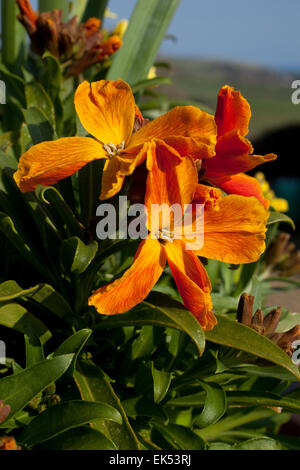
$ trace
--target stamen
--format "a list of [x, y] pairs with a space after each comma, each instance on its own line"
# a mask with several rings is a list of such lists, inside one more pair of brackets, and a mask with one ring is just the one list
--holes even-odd
[[125, 147], [125, 141], [122, 141], [120, 145], [117, 146], [111, 142], [107, 144], [103, 144], [103, 147], [105, 151], [108, 158], [110, 159], [117, 155], [121, 155], [121, 151], [123, 151]]

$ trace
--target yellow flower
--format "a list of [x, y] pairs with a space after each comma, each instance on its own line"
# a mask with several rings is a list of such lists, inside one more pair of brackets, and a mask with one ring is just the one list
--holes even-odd
[[261, 172], [256, 172], [255, 177], [259, 183], [263, 193], [266, 199], [270, 201], [270, 207], [272, 207], [275, 211], [283, 213], [283, 212], [287, 212], [289, 209], [289, 205], [287, 200], [283, 198], [277, 198], [274, 191], [271, 188], [268, 182], [265, 178], [265, 175]]
[[129, 22], [127, 19], [122, 19], [117, 25], [114, 30], [113, 32], [114, 34], [120, 36], [122, 39], [127, 29]]

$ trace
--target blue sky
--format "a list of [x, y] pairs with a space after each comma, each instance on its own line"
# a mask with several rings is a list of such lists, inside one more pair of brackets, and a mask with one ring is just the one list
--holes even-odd
[[[169, 33], [177, 37], [177, 43], [165, 39], [161, 49], [161, 53], [178, 56], [192, 56], [255, 63], [277, 68], [283, 68], [300, 69], [300, 37], [299, 33], [300, 11], [300, 0], [182, 0], [170, 27]], [[110, 9], [118, 14], [120, 18], [128, 18], [135, 4], [135, 0], [110, 0]], [[36, 6], [36, 0], [31, 3]], [[109, 20], [108, 24], [112, 24]]]

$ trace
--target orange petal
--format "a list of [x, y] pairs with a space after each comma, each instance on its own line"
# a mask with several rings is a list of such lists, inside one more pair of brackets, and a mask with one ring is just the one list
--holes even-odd
[[234, 129], [239, 130], [242, 136], [247, 135], [249, 131], [248, 127], [251, 116], [251, 112], [249, 104], [239, 91], [235, 91], [233, 87], [227, 86], [223, 86], [219, 92], [215, 119], [218, 127], [218, 136], [221, 136]]
[[[155, 207], [159, 210], [155, 205], [167, 204], [168, 208], [175, 204], [182, 206], [180, 213], [181, 217], [184, 204], [191, 204], [198, 180], [198, 177], [194, 162], [188, 157], [181, 158], [175, 150], [162, 141], [156, 140], [149, 145], [147, 155], [147, 168], [149, 171], [147, 180], [145, 202], [148, 212], [148, 227], [150, 227], [150, 219], [154, 220], [154, 215]], [[157, 228], [151, 227], [151, 231]]]
[[161, 275], [166, 262], [166, 258], [160, 244], [157, 240], [152, 240], [148, 238], [140, 243], [132, 265], [121, 278], [108, 285], [102, 287], [93, 293], [89, 300], [89, 305], [95, 307], [100, 314], [111, 315], [126, 312], [145, 299]]
[[213, 187], [201, 184], [197, 184], [193, 200], [193, 204], [202, 204], [206, 206], [208, 206], [217, 210], [219, 209], [219, 204], [221, 200], [222, 196], [222, 192], [218, 189]]
[[14, 178], [21, 191], [26, 192], [30, 192], [34, 191], [37, 185], [52, 185], [61, 180], [73, 174], [86, 164], [96, 159], [105, 158], [105, 154], [102, 145], [94, 139], [85, 137], [72, 137], [68, 138], [62, 138], [55, 141], [44, 142], [31, 147], [20, 159], [17, 172], [14, 174]]
[[203, 161], [203, 167], [206, 171], [205, 176], [213, 183], [213, 178], [221, 176], [230, 176], [234, 174], [242, 173], [250, 170], [263, 163], [276, 159], [276, 155], [272, 154], [268, 154], [264, 156], [252, 155], [253, 148], [249, 140], [241, 136], [238, 130], [234, 130], [229, 132], [220, 138], [216, 146], [216, 156], [212, 159]]
[[102, 178], [101, 194], [100, 199], [102, 200], [107, 199], [112, 197], [120, 191], [124, 181], [125, 177], [133, 173], [136, 166], [137, 160], [133, 155], [125, 155], [115, 156], [111, 159], [107, 160], [104, 167]]
[[212, 310], [212, 304], [210, 295], [211, 289], [210, 281], [205, 269], [195, 254], [191, 251], [185, 251], [183, 242], [176, 240], [171, 243], [167, 242], [164, 246], [168, 263], [185, 306], [198, 320], [204, 330], [211, 330], [217, 322]]
[[86, 81], [79, 85], [75, 94], [74, 100], [76, 111], [83, 126], [87, 131], [101, 142], [105, 144], [112, 143], [118, 147], [124, 141], [126, 145], [133, 131], [135, 115], [135, 101], [131, 90], [128, 84], [121, 80], [111, 81], [102, 80], [90, 84]]
[[265, 241], [266, 224], [269, 214], [264, 208], [262, 204], [254, 197], [247, 197], [235, 195], [232, 195], [223, 197], [219, 205], [219, 211], [206, 206], [204, 213], [204, 244], [202, 249], [196, 252], [200, 256], [233, 264], [248, 263], [257, 261], [265, 249]]
[[153, 121], [147, 124], [132, 136], [129, 147], [136, 147], [155, 138], [164, 140], [177, 150], [182, 156], [189, 155], [195, 156], [196, 152], [199, 158], [206, 158], [214, 155], [214, 149], [216, 142], [216, 125], [213, 116], [193, 106], [182, 106], [176, 107], [164, 115], [157, 118]]
[[271, 203], [265, 198], [261, 187], [257, 179], [248, 175], [242, 173], [225, 178], [214, 179], [214, 183], [226, 193], [229, 194], [236, 194], [249, 197], [254, 196], [264, 205], [265, 209], [268, 209]]

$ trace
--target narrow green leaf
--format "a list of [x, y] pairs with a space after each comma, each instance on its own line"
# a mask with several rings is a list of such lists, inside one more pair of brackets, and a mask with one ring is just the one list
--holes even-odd
[[172, 379], [172, 374], [171, 374], [167, 372], [158, 370], [155, 368], [153, 362], [152, 365], [152, 370], [154, 398], [155, 403], [159, 403], [163, 400], [167, 393], [171, 383]]
[[9, 301], [22, 297], [33, 294], [41, 287], [38, 285], [28, 289], [23, 289], [18, 285], [16, 281], [12, 280], [8, 280], [0, 284], [0, 303]]
[[88, 0], [73, 0], [71, 3], [70, 18], [77, 16], [79, 22], [81, 22], [85, 11], [87, 6]]
[[255, 406], [278, 407], [282, 408], [286, 411], [294, 413], [300, 413], [300, 403], [298, 400], [290, 398], [287, 396], [282, 396], [275, 394], [271, 392], [249, 391], [228, 391], [227, 394], [227, 399], [229, 404], [242, 404], [250, 406]]
[[145, 88], [163, 85], [171, 84], [173, 82], [167, 77], [155, 77], [155, 78], [143, 80], [139, 82], [134, 84], [132, 87], [132, 91], [135, 95], [138, 91], [144, 90]]
[[295, 231], [296, 227], [294, 221], [288, 216], [285, 214], [284, 214], [277, 212], [273, 212], [273, 210], [270, 214], [267, 224], [268, 225], [269, 225], [281, 222], [285, 222], [291, 225]]
[[5, 168], [10, 168], [14, 170], [16, 170], [18, 165], [17, 159], [13, 156], [9, 154], [3, 153], [5, 152], [0, 151], [0, 168], [4, 169]]
[[2, 0], [1, 5], [2, 8], [1, 13], [2, 27], [1, 31], [2, 41], [2, 60], [5, 64], [13, 66], [24, 61], [26, 50], [26, 34], [25, 29], [18, 20], [17, 17], [19, 11], [15, 0]]
[[78, 237], [73, 237], [69, 239], [64, 241], [61, 248], [61, 260], [66, 272], [70, 272], [78, 274], [82, 274], [88, 267], [93, 260], [97, 253], [98, 249], [98, 243], [94, 241], [88, 245], [84, 244]]
[[40, 320], [35, 317], [25, 308], [18, 304], [14, 303], [10, 303], [0, 307], [0, 325], [7, 327], [24, 334], [28, 334], [29, 336], [34, 335], [39, 338], [40, 342], [44, 344], [51, 338], [52, 334], [48, 329]]
[[18, 442], [28, 445], [30, 447], [53, 438], [73, 428], [87, 424], [98, 419], [107, 420], [122, 424], [122, 418], [119, 412], [112, 407], [104, 403], [100, 403], [83, 401], [71, 401], [59, 404], [48, 409], [34, 419], [21, 433], [18, 437]]
[[41, 143], [41, 142], [54, 140], [55, 136], [55, 132], [48, 118], [41, 109], [31, 106], [31, 107], [23, 111], [24, 117], [30, 134], [34, 145]]
[[74, 355], [69, 354], [52, 359], [44, 361], [15, 375], [4, 378], [0, 380], [0, 395], [6, 404], [10, 404], [11, 411], [8, 417], [10, 419], [20, 410], [24, 408], [35, 396], [61, 377], [70, 365]]
[[203, 381], [199, 381], [199, 383], [206, 393], [206, 396], [203, 409], [200, 415], [196, 419], [194, 423], [197, 426], [201, 428], [211, 425], [219, 421], [226, 411], [227, 405], [226, 395], [222, 388], [217, 384], [208, 384]]
[[117, 449], [113, 442], [100, 432], [86, 426], [72, 429], [54, 438], [43, 443], [39, 444], [35, 447], [35, 450], [76, 450], [74, 451], [83, 450], [100, 450], [113, 451], [117, 450]]
[[105, 436], [113, 441], [119, 450], [139, 450], [139, 444], [134, 432], [131, 427], [125, 412], [118, 397], [115, 393], [107, 377], [100, 368], [90, 362], [84, 362], [82, 361], [77, 364], [77, 370], [75, 371], [74, 378], [83, 400], [90, 401], [100, 401], [108, 404], [114, 407], [121, 413], [123, 420], [123, 424], [112, 423], [99, 420], [95, 423], [93, 423], [93, 428], [105, 434]]
[[108, 73], [107, 79], [114, 80], [121, 78], [132, 85], [145, 79], [154, 61], [162, 41], [172, 18], [181, 0], [146, 0], [137, 0], [135, 8], [130, 20], [129, 25], [124, 37], [123, 45], [114, 58], [113, 63]]
[[275, 440], [267, 437], [262, 437], [264, 438], [256, 438], [250, 439], [239, 444], [234, 447], [234, 450], [283, 450], [283, 448], [281, 444]]
[[108, 3], [108, 0], [88, 0], [83, 16], [83, 21], [87, 21], [88, 19], [92, 17], [96, 17], [102, 20], [104, 16]]
[[42, 86], [39, 82], [35, 81], [25, 86], [25, 94], [26, 98], [27, 108], [31, 108], [32, 107], [40, 109], [45, 115], [53, 126], [55, 126], [55, 122], [54, 107], [52, 102], [49, 96]]
[[47, 12], [51, 11], [55, 9], [62, 10], [63, 12], [63, 19], [65, 22], [68, 18], [69, 8], [69, 1], [67, 0], [39, 0], [39, 11], [42, 12]]
[[297, 367], [293, 363], [289, 356], [269, 339], [261, 335], [254, 330], [244, 325], [229, 319], [224, 315], [216, 315], [218, 322], [212, 331], [206, 331], [205, 334], [207, 340], [215, 343], [224, 345], [235, 348], [239, 350], [245, 351], [279, 365], [291, 372], [300, 382], [300, 374]]
[[32, 367], [33, 366], [41, 362], [45, 359], [42, 345], [38, 337], [37, 336], [32, 334], [28, 335], [26, 333], [25, 338], [26, 360], [26, 368]]
[[164, 420], [168, 419], [162, 407], [158, 405], [148, 398], [143, 396], [133, 398], [122, 401], [122, 405], [125, 411], [128, 416], [134, 419], [139, 416], [154, 418], [158, 418]]
[[61, 355], [70, 354], [70, 353], [74, 354], [74, 358], [70, 367], [71, 374], [73, 375], [76, 366], [76, 362], [79, 355], [82, 349], [88, 340], [92, 333], [92, 330], [88, 329], [82, 329], [74, 334], [61, 344], [55, 352], [54, 351], [53, 358]]
[[156, 430], [172, 445], [174, 445], [176, 449], [187, 450], [204, 450], [204, 441], [191, 430], [183, 426], [172, 424], [165, 425], [155, 420], [152, 420], [151, 423]]

